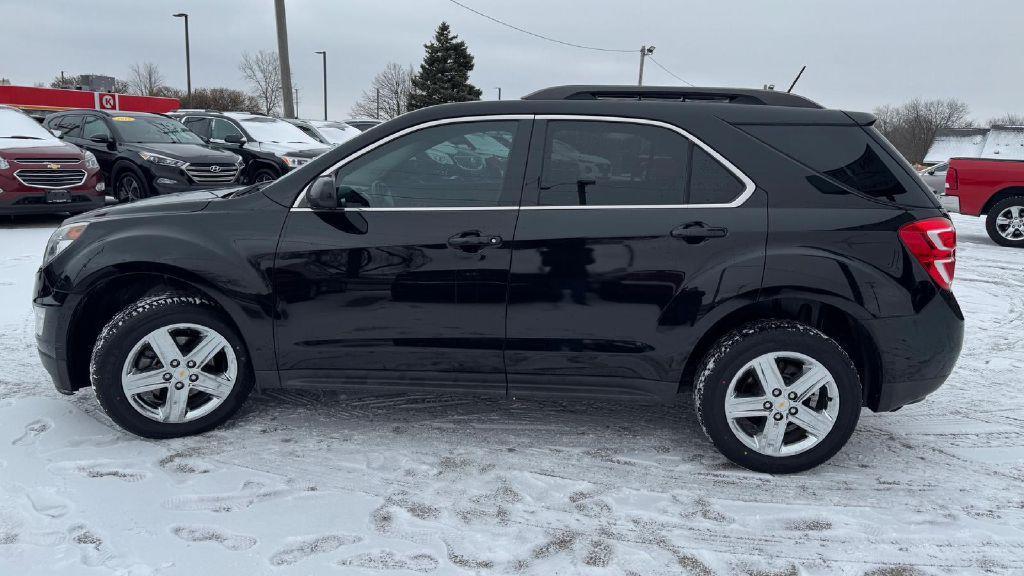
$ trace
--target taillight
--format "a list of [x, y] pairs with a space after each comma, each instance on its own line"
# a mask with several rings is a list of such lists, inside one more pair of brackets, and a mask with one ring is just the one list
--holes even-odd
[[932, 279], [943, 289], [950, 290], [954, 276], [956, 256], [956, 232], [950, 220], [939, 217], [910, 223], [900, 228], [899, 235], [902, 241], [907, 248], [928, 272]]
[[957, 190], [959, 182], [958, 181], [958, 171], [954, 168], [948, 168], [946, 176], [945, 188], [948, 190]]

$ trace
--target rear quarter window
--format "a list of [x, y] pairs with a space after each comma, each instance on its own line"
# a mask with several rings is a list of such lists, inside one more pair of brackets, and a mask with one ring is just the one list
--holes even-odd
[[905, 163], [880, 135], [876, 139], [869, 131], [857, 126], [757, 125], [741, 127], [747, 132], [771, 147], [825, 177], [827, 181], [816, 178], [807, 179], [823, 193], [835, 193], [834, 183], [868, 197], [911, 206], [935, 207], [936, 203], [931, 193], [907, 171], [901, 162]]

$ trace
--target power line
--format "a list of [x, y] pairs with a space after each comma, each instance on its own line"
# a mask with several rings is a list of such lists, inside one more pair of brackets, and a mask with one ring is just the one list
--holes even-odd
[[646, 57], [665, 72], [676, 79], [690, 86], [694, 86], [695, 85], [686, 80], [680, 77], [669, 70], [664, 66], [657, 61], [653, 56], [649, 55]]
[[547, 41], [567, 46], [583, 49], [605, 52], [624, 53], [636, 53], [635, 49], [624, 50], [590, 46], [578, 44], [560, 40], [529, 31], [496, 18], [479, 11], [456, 0], [449, 0], [450, 2], [471, 12], [501, 25], [525, 34]]

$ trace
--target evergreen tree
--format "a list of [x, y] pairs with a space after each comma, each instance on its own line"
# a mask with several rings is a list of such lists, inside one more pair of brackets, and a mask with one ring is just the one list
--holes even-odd
[[408, 98], [408, 111], [443, 103], [480, 100], [481, 90], [469, 83], [469, 74], [474, 66], [474, 57], [469, 53], [466, 43], [452, 33], [450, 27], [445, 21], [437, 27], [433, 41], [425, 45], [426, 54], [418, 72], [413, 79], [411, 91]]

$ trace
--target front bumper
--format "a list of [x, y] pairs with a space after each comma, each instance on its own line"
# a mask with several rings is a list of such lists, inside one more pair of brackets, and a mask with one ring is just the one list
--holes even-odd
[[198, 183], [187, 174], [182, 168], [144, 163], [143, 167], [151, 190], [155, 194], [160, 195], [191, 191], [239, 186], [237, 173], [232, 182], [216, 183]]

